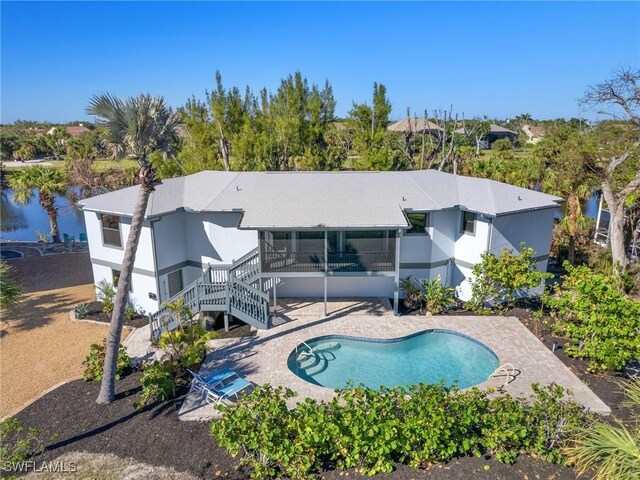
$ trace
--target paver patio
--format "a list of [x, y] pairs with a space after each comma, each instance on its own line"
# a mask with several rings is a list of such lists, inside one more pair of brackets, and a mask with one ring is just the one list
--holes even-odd
[[[548, 384], [554, 382], [572, 391], [575, 400], [594, 412], [609, 414], [611, 409], [601, 400], [531, 332], [516, 317], [490, 316], [394, 316], [387, 299], [351, 300], [330, 301], [327, 318], [323, 317], [323, 302], [316, 300], [284, 299], [279, 302], [277, 313], [280, 317], [273, 322], [278, 325], [268, 330], [258, 331], [256, 336], [212, 341], [210, 345], [214, 350], [209, 353], [201, 370], [206, 373], [226, 367], [233, 369], [256, 384], [268, 384], [292, 388], [300, 394], [297, 400], [308, 397], [329, 400], [334, 394], [334, 390], [307, 383], [288, 369], [287, 359], [300, 340], [332, 334], [374, 338], [398, 338], [432, 328], [449, 329], [471, 336], [484, 343], [497, 354], [500, 364], [511, 363], [521, 372], [516, 379], [506, 386], [506, 392], [516, 396], [530, 396], [532, 383]], [[198, 394], [190, 393], [185, 399], [179, 416], [180, 420], [201, 420], [213, 418], [215, 414], [211, 406], [204, 404]], [[504, 377], [495, 377], [479, 385], [480, 388], [496, 387], [504, 384]]]

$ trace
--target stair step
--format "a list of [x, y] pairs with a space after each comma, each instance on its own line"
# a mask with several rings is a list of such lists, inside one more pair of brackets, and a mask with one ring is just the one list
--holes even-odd
[[316, 354], [310, 355], [298, 356], [298, 364], [299, 368], [305, 369], [305, 370], [316, 366], [320, 361], [320, 356]]

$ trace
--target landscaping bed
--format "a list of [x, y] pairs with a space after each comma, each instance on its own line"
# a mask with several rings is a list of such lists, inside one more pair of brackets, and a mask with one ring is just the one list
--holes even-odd
[[[232, 478], [248, 478], [248, 471], [236, 468], [238, 461], [217, 445], [206, 423], [177, 421], [177, 413], [186, 391], [182, 390], [176, 399], [136, 411], [133, 405], [138, 397], [140, 374], [135, 373], [116, 382], [117, 399], [109, 405], [100, 405], [95, 402], [100, 386], [98, 382], [75, 381], [57, 388], [26, 408], [16, 416], [25, 426], [38, 428], [45, 440], [54, 434], [58, 437], [46, 442], [47, 450], [33, 459], [37, 462], [51, 461], [63, 455], [78, 451], [114, 455], [120, 459], [129, 458], [142, 463], [162, 467], [168, 467], [180, 472], [186, 472], [198, 478], [213, 478], [217, 476]], [[449, 479], [485, 478], [489, 479], [536, 478], [567, 480], [577, 478], [572, 469], [522, 455], [513, 466], [507, 466], [487, 457], [464, 457], [440, 466], [434, 466], [427, 470], [415, 470], [399, 464], [391, 475], [381, 474], [375, 478], [396, 478], [400, 479], [419, 478]], [[329, 468], [321, 476], [330, 479], [346, 475], [359, 476], [353, 471], [343, 472]]]
[[[102, 302], [98, 301], [88, 303], [88, 312], [83, 318], [77, 320], [89, 320], [109, 324], [111, 320], [111, 313], [104, 312], [102, 308]], [[134, 328], [139, 328], [148, 325], [149, 321], [147, 317], [138, 313], [132, 318], [125, 317], [124, 321], [124, 325]]]

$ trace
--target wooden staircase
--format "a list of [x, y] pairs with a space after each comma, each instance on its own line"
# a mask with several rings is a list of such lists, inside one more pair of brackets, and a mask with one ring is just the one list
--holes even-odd
[[228, 266], [210, 266], [204, 271], [202, 276], [165, 302], [159, 310], [149, 316], [150, 331], [152, 341], [157, 340], [163, 332], [173, 330], [178, 327], [180, 321], [176, 313], [165, 305], [184, 298], [184, 307], [189, 309], [194, 315], [204, 311], [223, 311], [248, 324], [260, 329], [269, 329], [269, 295], [260, 289], [260, 266], [258, 249], [256, 248]]

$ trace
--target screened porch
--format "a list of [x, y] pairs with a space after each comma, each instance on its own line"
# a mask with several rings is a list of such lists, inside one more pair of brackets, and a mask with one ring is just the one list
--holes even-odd
[[275, 273], [292, 272], [306, 273], [373, 272], [394, 272], [396, 268], [396, 247], [397, 235], [395, 230], [353, 230], [349, 231], [259, 231], [259, 237], [262, 273]]

